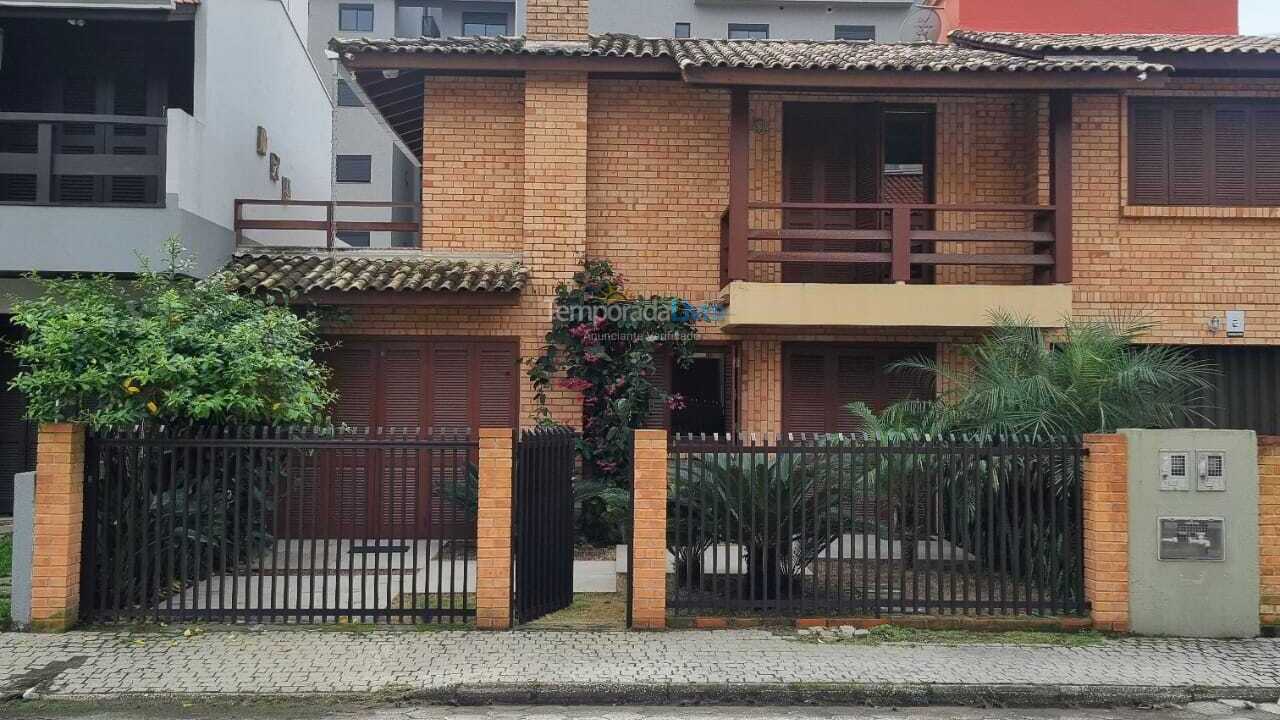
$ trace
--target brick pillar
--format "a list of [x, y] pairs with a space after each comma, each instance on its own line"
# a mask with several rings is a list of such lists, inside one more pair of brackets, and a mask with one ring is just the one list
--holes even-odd
[[1117, 434], [1090, 434], [1083, 439], [1089, 454], [1084, 463], [1083, 502], [1084, 523], [1085, 595], [1091, 603], [1094, 626], [1100, 629], [1124, 632], [1129, 630], [1129, 567], [1128, 454], [1127, 437]]
[[660, 630], [665, 628], [666, 611], [667, 503], [667, 434], [665, 430], [635, 430], [634, 465], [632, 560], [633, 566], [629, 570], [632, 587], [632, 628], [646, 630]]
[[1280, 436], [1258, 436], [1260, 557], [1261, 593], [1260, 622], [1264, 625], [1280, 625]]
[[526, 72], [524, 88], [525, 108], [523, 143], [524, 203], [522, 221], [525, 259], [538, 268], [530, 288], [533, 292], [553, 295], [556, 284], [570, 281], [585, 260], [587, 232], [587, 131], [588, 85], [586, 72]]
[[589, 17], [588, 0], [526, 0], [526, 24], [525, 35], [531, 40], [588, 41], [588, 21]]
[[78, 424], [43, 424], [38, 435], [33, 544], [31, 610], [31, 629], [39, 631], [64, 631], [75, 625], [79, 614], [85, 449], [85, 426]]
[[491, 630], [507, 630], [512, 626], [512, 507], [514, 456], [514, 431], [510, 428], [482, 428], [479, 435], [478, 481], [476, 628]]

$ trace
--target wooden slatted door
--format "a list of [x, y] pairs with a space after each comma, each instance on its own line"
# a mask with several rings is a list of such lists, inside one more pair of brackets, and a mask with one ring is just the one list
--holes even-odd
[[890, 345], [874, 346], [855, 346], [828, 344], [789, 344], [784, 346], [783, 409], [783, 432], [790, 433], [856, 432], [862, 429], [859, 420], [847, 411], [847, 404], [862, 401], [878, 412], [898, 400], [927, 398], [933, 395], [932, 382], [928, 376], [920, 373], [888, 370], [893, 364], [904, 359], [933, 356], [933, 348], [926, 346]]
[[[518, 350], [515, 342], [503, 340], [405, 340], [346, 338], [322, 358], [333, 371], [333, 386], [339, 397], [332, 410], [335, 423], [362, 432], [404, 433], [429, 430], [440, 437], [474, 436], [480, 427], [514, 427], [518, 417]], [[444, 495], [442, 487], [464, 487], [472, 467], [466, 454], [456, 450], [419, 450], [414, 457], [401, 450], [352, 449], [334, 452], [318, 470], [320, 477], [306, 486], [310, 498], [293, 501], [315, 503], [321, 520], [315, 524], [334, 537], [414, 536], [440, 538], [470, 531], [470, 511]]]
[[[876, 203], [880, 197], [880, 173], [883, 138], [880, 107], [874, 104], [789, 103], [784, 110], [783, 151], [783, 201], [799, 203]], [[831, 210], [786, 210], [782, 226], [787, 230], [841, 231], [879, 229], [883, 221], [875, 211]], [[851, 265], [791, 263], [783, 268], [783, 281], [832, 283], [879, 282], [887, 270], [874, 265]], [[845, 251], [872, 252], [885, 250], [884, 244], [877, 241], [856, 241], [825, 239], [788, 239], [782, 244], [786, 251]]]

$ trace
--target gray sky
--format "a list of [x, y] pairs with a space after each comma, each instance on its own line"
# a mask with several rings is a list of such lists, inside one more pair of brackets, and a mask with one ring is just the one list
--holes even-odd
[[1240, 0], [1240, 33], [1245, 34], [1280, 34], [1280, 0]]

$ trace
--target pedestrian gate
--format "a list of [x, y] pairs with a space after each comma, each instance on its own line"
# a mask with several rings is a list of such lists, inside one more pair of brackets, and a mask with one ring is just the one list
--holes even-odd
[[513, 604], [518, 622], [528, 622], [569, 606], [573, 598], [574, 530], [574, 502], [573, 489], [577, 434], [568, 428], [540, 428], [522, 432], [517, 449], [513, 512], [515, 524], [513, 550]]

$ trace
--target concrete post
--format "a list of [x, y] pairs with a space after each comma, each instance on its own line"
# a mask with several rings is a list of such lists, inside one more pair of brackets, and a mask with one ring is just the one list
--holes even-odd
[[667, 450], [668, 440], [666, 430], [636, 430], [633, 463], [633, 538], [632, 559], [633, 567], [629, 568], [632, 585], [632, 628], [646, 630], [660, 630], [666, 627], [667, 524]]
[[1126, 436], [1117, 434], [1091, 434], [1083, 437], [1088, 454], [1084, 464], [1083, 494], [1085, 575], [1084, 580], [1086, 598], [1091, 602], [1094, 626], [1099, 629], [1126, 633], [1129, 628], [1129, 555], [1128, 466], [1128, 445]]
[[14, 518], [12, 556], [12, 586], [10, 618], [14, 629], [23, 630], [30, 628], [31, 618], [33, 546], [34, 538], [36, 472], [24, 472], [15, 474], [14, 483]]
[[31, 629], [39, 631], [62, 631], [71, 628], [78, 620], [79, 609], [85, 451], [85, 428], [83, 424], [62, 423], [43, 425], [38, 436], [32, 569]]
[[506, 630], [512, 627], [512, 560], [514, 443], [515, 431], [511, 428], [484, 428], [479, 431], [477, 546], [476, 628], [490, 630]]

